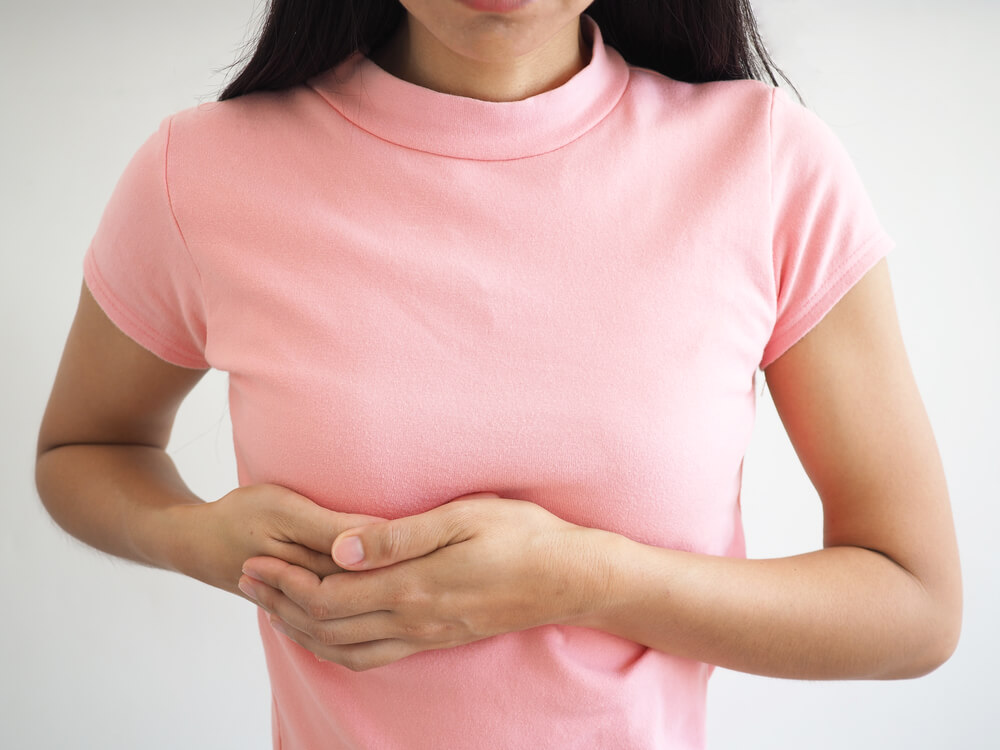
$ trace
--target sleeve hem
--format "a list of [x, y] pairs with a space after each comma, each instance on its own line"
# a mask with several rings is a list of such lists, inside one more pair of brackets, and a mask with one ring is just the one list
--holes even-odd
[[84, 280], [90, 292], [109, 318], [123, 333], [160, 358], [169, 363], [192, 369], [210, 369], [210, 365], [200, 356], [194, 355], [172, 342], [139, 318], [116, 297], [105, 282], [98, 268], [93, 252], [87, 252], [84, 261]]
[[841, 265], [839, 273], [835, 274], [828, 283], [814, 293], [806, 304], [804, 309], [795, 319], [780, 330], [775, 331], [763, 352], [759, 368], [763, 370], [812, 329], [847, 292], [858, 281], [883, 257], [888, 254], [895, 245], [894, 240], [880, 227]]

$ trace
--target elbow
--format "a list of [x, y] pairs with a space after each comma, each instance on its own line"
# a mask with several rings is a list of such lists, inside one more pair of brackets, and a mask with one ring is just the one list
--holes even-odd
[[913, 625], [913, 636], [900, 664], [890, 673], [883, 676], [884, 679], [913, 679], [927, 675], [941, 667], [953, 656], [959, 644], [962, 626], [962, 606], [960, 591], [945, 597], [927, 597], [927, 602], [922, 614]]
[[962, 624], [962, 606], [960, 601], [947, 607], [941, 607], [945, 610], [940, 616], [943, 622], [936, 628], [932, 630], [934, 634], [928, 649], [928, 658], [926, 666], [919, 676], [923, 676], [939, 668], [950, 659], [957, 649], [960, 640]]
[[913, 652], [906, 660], [902, 668], [885, 676], [884, 679], [913, 679], [925, 676], [935, 671], [947, 662], [956, 651], [959, 640], [959, 634], [957, 629], [955, 633], [945, 633], [928, 640], [924, 647]]

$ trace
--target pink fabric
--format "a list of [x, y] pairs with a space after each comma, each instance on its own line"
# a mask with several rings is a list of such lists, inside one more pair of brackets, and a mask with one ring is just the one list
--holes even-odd
[[[85, 281], [108, 315], [128, 335], [170, 363], [227, 371], [239, 482], [284, 484], [332, 509], [394, 517], [421, 512], [459, 495], [484, 489], [537, 503], [572, 522], [612, 530], [643, 543], [717, 555], [745, 555], [739, 504], [743, 460], [755, 416], [755, 373], [791, 347], [891, 246], [845, 149], [823, 121], [779, 90], [756, 80], [687, 84], [627, 64], [584, 15], [593, 53], [587, 68], [555, 90], [518, 102], [493, 103], [442, 94], [395, 78], [359, 54], [301, 87], [194, 106], [166, 118], [126, 167], [84, 259]], [[467, 748], [703, 748], [708, 667], [594, 630], [550, 625], [412, 657], [361, 674], [322, 661], [272, 630], [263, 616], [258, 619], [273, 689], [274, 746], [285, 750]]]

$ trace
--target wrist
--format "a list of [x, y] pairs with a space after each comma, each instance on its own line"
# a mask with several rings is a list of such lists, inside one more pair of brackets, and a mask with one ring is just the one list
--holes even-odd
[[635, 545], [632, 541], [616, 533], [596, 528], [580, 527], [580, 537], [579, 554], [575, 555], [575, 568], [571, 573], [578, 585], [577, 608], [572, 617], [562, 624], [605, 630], [614, 617], [621, 603], [622, 589], [620, 582], [621, 563], [628, 551], [628, 545]]
[[198, 545], [197, 535], [200, 527], [199, 517], [194, 511], [206, 504], [201, 501], [193, 501], [189, 503], [180, 503], [169, 505], [149, 514], [144, 537], [146, 541], [145, 553], [150, 562], [158, 567], [198, 578], [197, 572], [193, 567], [198, 557], [196, 553]]

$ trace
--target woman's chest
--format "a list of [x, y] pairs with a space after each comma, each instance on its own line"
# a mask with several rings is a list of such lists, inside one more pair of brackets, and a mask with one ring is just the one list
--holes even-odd
[[713, 278], [704, 259], [659, 264], [621, 249], [568, 269], [539, 254], [517, 263], [496, 254], [442, 249], [435, 255], [354, 246], [327, 269], [293, 275], [286, 267], [260, 275], [217, 314], [213, 328], [215, 361], [230, 373], [232, 418], [241, 482], [272, 482], [288, 486], [333, 509], [392, 517], [421, 512], [462, 494], [484, 489], [538, 503], [573, 523], [605, 528], [651, 543], [719, 552], [731, 534], [743, 455], [754, 419], [753, 363], [758, 355], [750, 295], [746, 302], [719, 276], [740, 271], [720, 263]]

